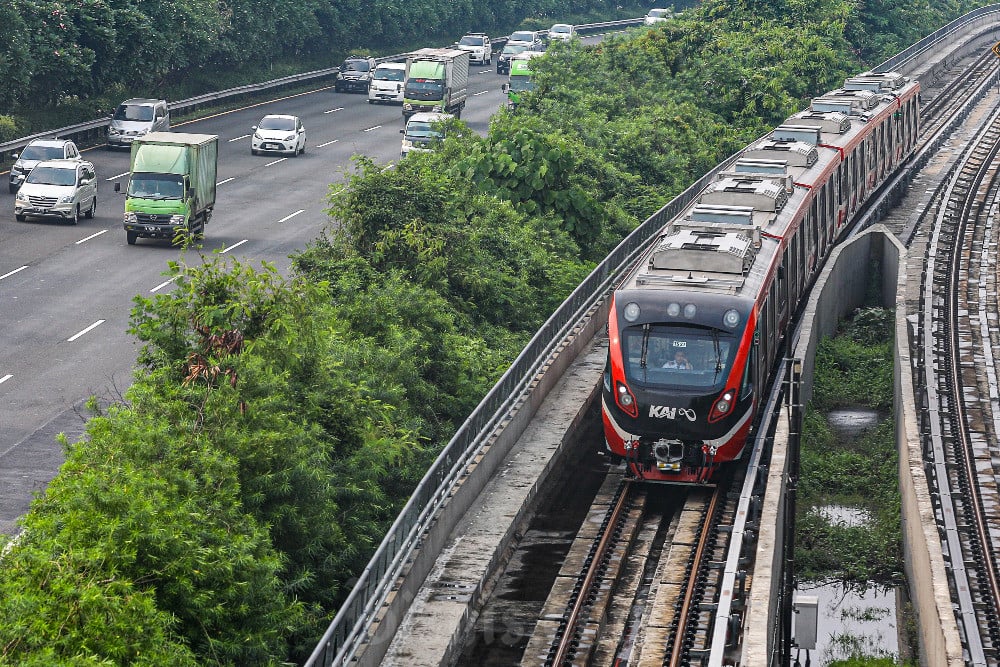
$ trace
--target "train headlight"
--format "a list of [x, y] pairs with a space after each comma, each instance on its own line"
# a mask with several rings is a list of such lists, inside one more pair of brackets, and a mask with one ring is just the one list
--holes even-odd
[[684, 306], [683, 310], [683, 314], [686, 319], [693, 319], [697, 312], [697, 307], [693, 304], [688, 303]]
[[723, 394], [716, 402], [713, 407], [710, 416], [709, 421], [714, 422], [728, 414], [733, 406], [733, 402], [734, 394], [733, 390], [726, 390]]
[[667, 308], [667, 314], [672, 317], [677, 317], [680, 313], [681, 308], [679, 303], [670, 303]]
[[640, 314], [640, 308], [638, 304], [632, 301], [625, 306], [623, 313], [625, 320], [629, 322], [635, 322], [638, 318]]
[[619, 380], [616, 384], [616, 399], [619, 406], [628, 414], [634, 418], [638, 416], [638, 409], [636, 405], [634, 397], [631, 393], [626, 385]]
[[730, 309], [725, 312], [723, 316], [723, 322], [726, 327], [731, 328], [735, 328], [739, 324], [740, 320], [740, 316], [738, 311], [734, 309]]

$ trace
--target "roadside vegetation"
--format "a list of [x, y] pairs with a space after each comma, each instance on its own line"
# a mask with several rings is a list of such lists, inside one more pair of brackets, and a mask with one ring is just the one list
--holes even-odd
[[[554, 308], [622, 237], [701, 174], [824, 91], [959, 13], [957, 5], [882, 3], [877, 11], [855, 3], [757, 3], [714, 0], [653, 29], [639, 29], [589, 48], [555, 45], [539, 64], [536, 90], [515, 113], [500, 112], [485, 138], [461, 131], [460, 123], [438, 151], [410, 156], [391, 169], [359, 156], [344, 186], [330, 190], [330, 230], [295, 257], [293, 275], [280, 277], [272, 267], [242, 265], [222, 256], [189, 256], [170, 266], [177, 285], [170, 294], [136, 298], [130, 330], [143, 347], [133, 383], [116, 406], [98, 409], [81, 442], [66, 442], [67, 464], [22, 522], [23, 533], [5, 546], [0, 569], [0, 665], [264, 665], [305, 659], [426, 466]], [[316, 43], [380, 45], [399, 20], [405, 35], [423, 22], [395, 15], [379, 3], [322, 14], [337, 30]], [[487, 3], [496, 26], [524, 18], [516, 2]], [[217, 61], [177, 63], [159, 75], [168, 79], [187, 68], [223, 66], [236, 56], [225, 49]], [[177, 7], [196, 16], [179, 34], [209, 35], [196, 3]], [[145, 39], [121, 76], [143, 75]], [[268, 44], [239, 35], [262, 52]], [[560, 6], [534, 3], [532, 13]], [[170, 42], [164, 58], [180, 57]]]

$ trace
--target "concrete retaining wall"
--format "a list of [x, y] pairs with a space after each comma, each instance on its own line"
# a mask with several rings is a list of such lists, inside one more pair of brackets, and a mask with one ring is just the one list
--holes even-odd
[[[914, 402], [905, 311], [906, 251], [900, 242], [882, 226], [877, 226], [836, 248], [817, 281], [805, 313], [793, 356], [803, 361], [802, 401], [810, 400], [816, 349], [822, 338], [835, 334], [839, 320], [864, 303], [872, 260], [880, 263], [882, 279], [879, 296], [884, 306], [896, 307], [896, 349], [894, 361], [895, 411], [898, 444], [905, 564], [911, 598], [917, 611], [921, 645], [921, 664], [934, 666], [961, 665], [962, 650], [955, 619], [951, 609], [943, 557], [923, 469]], [[780, 583], [784, 494], [784, 482], [787, 477], [787, 422], [783, 419], [776, 432], [767, 489], [765, 493], [752, 587], [749, 596], [742, 665], [776, 665], [776, 600]]]

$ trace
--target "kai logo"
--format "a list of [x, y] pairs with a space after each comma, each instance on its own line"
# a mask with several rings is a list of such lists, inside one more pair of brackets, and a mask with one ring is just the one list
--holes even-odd
[[685, 418], [693, 423], [696, 419], [696, 414], [693, 409], [681, 408], [677, 408], [666, 406], [651, 405], [649, 411], [649, 418], [676, 420], [679, 418]]

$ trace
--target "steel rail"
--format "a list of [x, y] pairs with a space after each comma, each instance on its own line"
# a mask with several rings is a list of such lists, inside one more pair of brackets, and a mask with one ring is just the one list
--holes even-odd
[[620, 523], [627, 507], [633, 487], [630, 481], [624, 480], [618, 493], [618, 497], [606, 522], [605, 527], [581, 583], [580, 589], [575, 598], [569, 614], [565, 620], [565, 628], [561, 635], [551, 664], [557, 667], [565, 664], [572, 648], [571, 643], [577, 639], [576, 627], [594, 584], [599, 579], [605, 558], [613, 543], [616, 528]]

